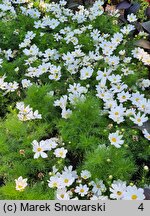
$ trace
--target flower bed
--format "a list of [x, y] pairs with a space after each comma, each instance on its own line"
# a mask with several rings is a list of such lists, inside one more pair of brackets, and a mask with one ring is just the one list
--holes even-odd
[[47, 3], [36, 1], [22, 0], [12, 1], [2, 0], [0, 6], [0, 86], [1, 114], [0, 127], [1, 131], [0, 138], [0, 160], [1, 164], [0, 171], [0, 199], [58, 199], [62, 200], [77, 199], [85, 199], [98, 200], [109, 199], [140, 200], [147, 199], [146, 191], [150, 183], [149, 171], [150, 149], [149, 143], [150, 139], [150, 127], [149, 122], [150, 106], [149, 89], [150, 85], [149, 74], [150, 59], [149, 50], [135, 46], [138, 41], [149, 37], [145, 31], [136, 32], [137, 16], [132, 13], [127, 15], [127, 21], [123, 23], [118, 23], [119, 11], [104, 12], [103, 1], [98, 0], [88, 10], [81, 6], [75, 12], [67, 8], [64, 0], [57, 3]]

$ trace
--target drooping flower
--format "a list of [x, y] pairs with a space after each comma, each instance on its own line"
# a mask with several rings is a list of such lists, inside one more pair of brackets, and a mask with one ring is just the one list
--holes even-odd
[[27, 178], [23, 179], [23, 177], [21, 176], [17, 179], [15, 179], [16, 185], [16, 190], [21, 191], [23, 191], [26, 187], [28, 185], [27, 182]]
[[56, 194], [56, 198], [59, 200], [70, 200], [69, 192], [66, 192], [68, 191], [64, 188], [62, 189], [57, 189]]
[[87, 170], [82, 170], [81, 175], [82, 178], [86, 180], [87, 179], [91, 177], [91, 173]]
[[147, 133], [149, 132], [145, 129], [141, 132], [143, 132], [145, 138], [149, 140], [150, 142], [150, 133]]
[[95, 179], [97, 180], [96, 181], [92, 181], [91, 184], [93, 186], [92, 191], [94, 194], [94, 195], [99, 196], [101, 196], [103, 192], [107, 191], [106, 190], [106, 186], [104, 184], [102, 180]]
[[55, 149], [54, 154], [56, 157], [65, 158], [68, 151], [69, 150], [67, 150], [63, 147], [61, 148], [59, 148]]

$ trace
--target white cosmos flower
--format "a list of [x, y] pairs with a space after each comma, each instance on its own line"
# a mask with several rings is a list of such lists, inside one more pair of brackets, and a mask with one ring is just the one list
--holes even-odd
[[61, 148], [59, 148], [55, 149], [54, 154], [56, 157], [65, 158], [68, 151], [69, 150], [67, 150], [63, 147]]
[[43, 151], [47, 151], [48, 150], [46, 145], [44, 144], [46, 143], [41, 141], [39, 144], [35, 139], [32, 143], [33, 147], [33, 152], [35, 152], [34, 157], [34, 159], [36, 159], [40, 157], [41, 156], [42, 158], [46, 158], [49, 156]]
[[121, 55], [125, 55], [125, 50], [120, 50], [119, 53]]
[[121, 135], [119, 135], [119, 131], [114, 132], [116, 133], [110, 133], [109, 135], [109, 139], [111, 143], [112, 146], [113, 144], [116, 148], [120, 148], [121, 146], [124, 142], [124, 140], [121, 140], [123, 136]]
[[72, 112], [70, 109], [68, 109], [64, 108], [63, 110], [62, 108], [62, 114], [61, 112], [62, 118], [67, 119], [71, 116]]
[[109, 112], [109, 119], [110, 117], [113, 121], [118, 123], [119, 124], [124, 121], [124, 117], [126, 109], [126, 108], [123, 107], [122, 104], [121, 105], [113, 107], [111, 107], [111, 110]]
[[135, 113], [133, 117], [130, 117], [130, 118], [133, 122], [139, 126], [142, 126], [144, 122], [148, 121], [148, 116], [147, 118], [145, 114], [141, 115], [141, 114], [139, 111], [136, 115]]
[[56, 194], [56, 198], [59, 200], [70, 200], [69, 192], [66, 192], [68, 191], [64, 188], [62, 189], [57, 189]]
[[18, 116], [19, 120], [24, 121], [36, 119], [40, 119], [42, 118], [41, 114], [38, 113], [38, 110], [37, 110], [33, 112], [33, 110], [29, 105], [25, 107], [25, 106], [24, 102], [17, 102], [16, 104], [16, 108], [19, 109], [19, 113]]
[[31, 118], [36, 119], [42, 119], [42, 115], [38, 113], [38, 110], [36, 110], [35, 112], [34, 110], [33, 117]]
[[130, 22], [135, 22], [137, 19], [136, 15], [135, 15], [132, 13], [127, 15], [127, 20]]
[[68, 187], [72, 185], [75, 179], [72, 175], [71, 173], [69, 174], [62, 174], [60, 178], [60, 182], [63, 188]]
[[82, 170], [81, 175], [82, 178], [86, 180], [87, 179], [91, 177], [91, 173], [87, 170]]
[[92, 187], [93, 185], [92, 192], [95, 194], [93, 195], [99, 196], [104, 192], [106, 191], [106, 188], [102, 180], [100, 180], [96, 179], [95, 183], [93, 180], [91, 183]]
[[120, 181], [122, 180], [116, 180], [118, 181], [113, 181], [113, 182], [110, 189], [111, 195], [110, 193], [110, 198], [119, 200], [123, 198], [124, 193], [126, 190], [126, 182]]
[[144, 99], [144, 94], [141, 94], [138, 92], [134, 93], [132, 93], [132, 95], [130, 99], [133, 105], [134, 105], [138, 106], [140, 102], [140, 101]]
[[127, 92], [123, 91], [122, 92], [117, 94], [117, 96], [118, 100], [122, 103], [127, 101], [128, 99], [129, 101], [130, 96], [131, 96], [127, 90]]
[[91, 77], [93, 73], [93, 69], [90, 67], [85, 67], [81, 69], [80, 74], [80, 79], [82, 80], [86, 80], [86, 79]]
[[141, 188], [138, 189], [135, 185], [133, 186], [128, 186], [126, 190], [126, 192], [124, 192], [124, 195], [122, 199], [125, 200], [144, 200], [145, 199], [144, 190]]
[[31, 81], [27, 79], [24, 79], [21, 81], [23, 88], [27, 88], [31, 86], [32, 85]]
[[136, 110], [133, 108], [129, 109], [127, 109], [125, 115], [127, 116], [131, 116], [135, 114]]
[[48, 149], [50, 150], [56, 148], [58, 144], [54, 138], [49, 139], [45, 140], [45, 143]]
[[121, 32], [126, 35], [127, 35], [132, 31], [135, 29], [134, 25], [129, 24], [125, 26], [121, 29]]
[[67, 95], [63, 95], [59, 100], [54, 101], [54, 106], [59, 106], [63, 109], [65, 109], [67, 104], [67, 97], [68, 99]]
[[82, 93], [87, 93], [88, 89], [85, 87], [81, 86], [81, 84], [79, 83], [74, 83], [73, 85], [69, 84], [69, 87], [68, 92], [70, 92], [74, 94], [77, 93], [79, 93], [80, 96]]
[[23, 191], [28, 184], [27, 183], [27, 178], [23, 179], [23, 177], [21, 176], [17, 179], [15, 179], [16, 185], [16, 190], [21, 191]]
[[0, 76], [0, 89], [4, 90], [5, 88], [6, 90], [7, 82], [4, 81], [6, 77], [4, 74], [1, 78]]
[[84, 185], [80, 184], [79, 186], [76, 186], [75, 191], [75, 193], [77, 193], [82, 197], [86, 195], [87, 195], [87, 194], [89, 190], [90, 189], [86, 186], [88, 185]]
[[121, 81], [121, 76], [119, 75], [112, 74], [112, 75], [108, 77], [108, 80], [112, 83], [120, 83]]
[[51, 188], [56, 188], [61, 189], [62, 187], [60, 181], [60, 177], [56, 176], [51, 176], [49, 181], [48, 182], [48, 186]]
[[5, 88], [7, 93], [9, 92], [13, 92], [19, 88], [19, 84], [15, 81], [14, 82], [6, 83], [6, 84]]
[[145, 129], [141, 132], [143, 132], [145, 138], [149, 140], [150, 142], [150, 133], [147, 133], [149, 132]]
[[73, 166], [66, 167], [65, 165], [64, 169], [65, 170], [61, 173], [65, 175], [67, 174], [71, 174], [76, 180], [78, 178], [77, 171], [73, 171]]

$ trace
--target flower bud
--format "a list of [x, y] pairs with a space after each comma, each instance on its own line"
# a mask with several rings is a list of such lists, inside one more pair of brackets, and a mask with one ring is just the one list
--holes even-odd
[[110, 181], [113, 177], [112, 175], [109, 175], [109, 176]]
[[148, 166], [144, 166], [144, 170], [147, 171], [149, 170], [149, 167]]

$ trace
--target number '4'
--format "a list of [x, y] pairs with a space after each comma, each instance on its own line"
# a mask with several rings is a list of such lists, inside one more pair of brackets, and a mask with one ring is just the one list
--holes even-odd
[[139, 210], [143, 211], [144, 210], [143, 203], [141, 203], [138, 208]]

